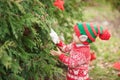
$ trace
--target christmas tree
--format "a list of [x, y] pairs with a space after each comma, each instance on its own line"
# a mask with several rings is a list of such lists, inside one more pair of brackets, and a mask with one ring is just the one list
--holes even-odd
[[65, 9], [63, 11], [59, 9], [53, 4], [55, 0], [0, 0], [0, 51], [0, 80], [51, 80], [61, 80], [63, 79], [59, 76], [62, 76], [63, 73], [59, 62], [57, 59], [50, 55], [50, 50], [55, 48], [56, 47], [52, 42], [49, 35], [50, 31], [50, 27], [54, 29], [58, 32], [59, 36], [61, 33], [67, 32], [69, 32], [64, 34], [65, 38], [69, 38], [66, 40], [70, 41], [70, 34], [72, 30], [72, 27], [75, 22], [75, 20], [80, 21], [82, 20], [82, 4], [80, 0], [68, 0], [64, 1], [64, 5]]

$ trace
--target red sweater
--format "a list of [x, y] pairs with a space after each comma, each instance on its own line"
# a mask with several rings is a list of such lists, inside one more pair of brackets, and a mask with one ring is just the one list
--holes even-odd
[[60, 43], [56, 45], [64, 52], [69, 53], [69, 56], [65, 55], [66, 54], [61, 54], [59, 57], [60, 61], [66, 65], [67, 67], [68, 65], [67, 80], [89, 80], [88, 75], [88, 68], [90, 60], [91, 55], [90, 54], [90, 49], [89, 45], [85, 45], [81, 44], [82, 45], [77, 45], [74, 43], [69, 44], [71, 45], [66, 45], [62, 42], [60, 42]]

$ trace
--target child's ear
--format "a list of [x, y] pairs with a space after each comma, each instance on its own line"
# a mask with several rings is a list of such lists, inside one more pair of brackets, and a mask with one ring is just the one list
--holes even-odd
[[84, 42], [85, 41], [88, 39], [88, 36], [84, 35], [80, 35], [82, 36], [79, 36], [80, 41]]

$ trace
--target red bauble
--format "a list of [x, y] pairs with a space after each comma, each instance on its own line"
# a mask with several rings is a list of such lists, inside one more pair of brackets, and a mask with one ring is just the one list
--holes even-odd
[[120, 62], [116, 62], [113, 64], [113, 68], [120, 71]]

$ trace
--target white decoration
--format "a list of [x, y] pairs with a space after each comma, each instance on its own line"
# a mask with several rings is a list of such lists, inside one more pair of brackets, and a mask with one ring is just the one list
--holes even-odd
[[58, 36], [56, 32], [51, 28], [50, 37], [51, 35], [52, 41], [56, 44], [60, 42], [58, 41], [60, 41]]

